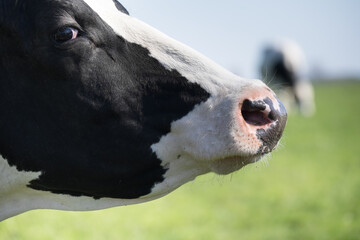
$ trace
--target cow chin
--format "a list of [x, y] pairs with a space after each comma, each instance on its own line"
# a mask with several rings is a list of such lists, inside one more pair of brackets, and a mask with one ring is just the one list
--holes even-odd
[[217, 174], [222, 175], [226, 175], [241, 169], [242, 168], [247, 165], [258, 161], [262, 158], [263, 154], [258, 154], [260, 155], [250, 156], [234, 156], [228, 157], [221, 159], [216, 160], [210, 163], [209, 167], [210, 167], [211, 171]]

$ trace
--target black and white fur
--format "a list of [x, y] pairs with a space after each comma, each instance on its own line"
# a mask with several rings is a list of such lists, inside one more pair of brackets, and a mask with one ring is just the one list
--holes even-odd
[[170, 38], [131, 16], [119, 2], [112, 0], [3, 0], [0, 5], [0, 152], [0, 220], [33, 209], [45, 208], [68, 210], [91, 210], [138, 203], [161, 197], [197, 176], [211, 171], [221, 174], [227, 174], [258, 160], [276, 147], [286, 123], [286, 111], [270, 89], [259, 80], [246, 80], [232, 74], [188, 47]]

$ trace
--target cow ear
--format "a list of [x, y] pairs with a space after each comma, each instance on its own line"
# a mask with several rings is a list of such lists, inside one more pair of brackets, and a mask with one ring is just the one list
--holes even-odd
[[123, 7], [123, 6], [118, 0], [114, 0], [112, 1], [116, 4], [115, 5], [119, 11], [120, 11], [128, 15], [129, 15], [129, 13], [125, 7]]

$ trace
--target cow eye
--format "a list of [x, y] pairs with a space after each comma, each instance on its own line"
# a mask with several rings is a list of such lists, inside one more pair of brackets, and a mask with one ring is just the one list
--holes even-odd
[[59, 29], [54, 33], [53, 38], [53, 40], [57, 43], [62, 43], [66, 42], [70, 40], [76, 39], [78, 37], [79, 31], [78, 29], [71, 27], [64, 27]]

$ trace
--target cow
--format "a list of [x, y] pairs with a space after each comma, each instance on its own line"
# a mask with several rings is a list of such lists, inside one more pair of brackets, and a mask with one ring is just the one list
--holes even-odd
[[249, 80], [236, 76], [190, 48], [170, 38], [131, 16], [117, 0], [1, 0], [0, 8], [0, 220], [34, 209], [51, 209], [85, 211], [139, 203], [162, 197], [187, 182], [204, 173], [228, 174], [256, 161], [276, 148], [286, 125], [287, 112], [272, 90], [259, 80]]
[[304, 116], [311, 116], [315, 113], [314, 92], [312, 85], [309, 80], [305, 77], [306, 73], [306, 63], [305, 56], [302, 50], [294, 40], [280, 40], [267, 44], [262, 53], [262, 58], [260, 62], [260, 71], [262, 79], [263, 79], [273, 85], [275, 91], [288, 110], [293, 110], [298, 112]]

